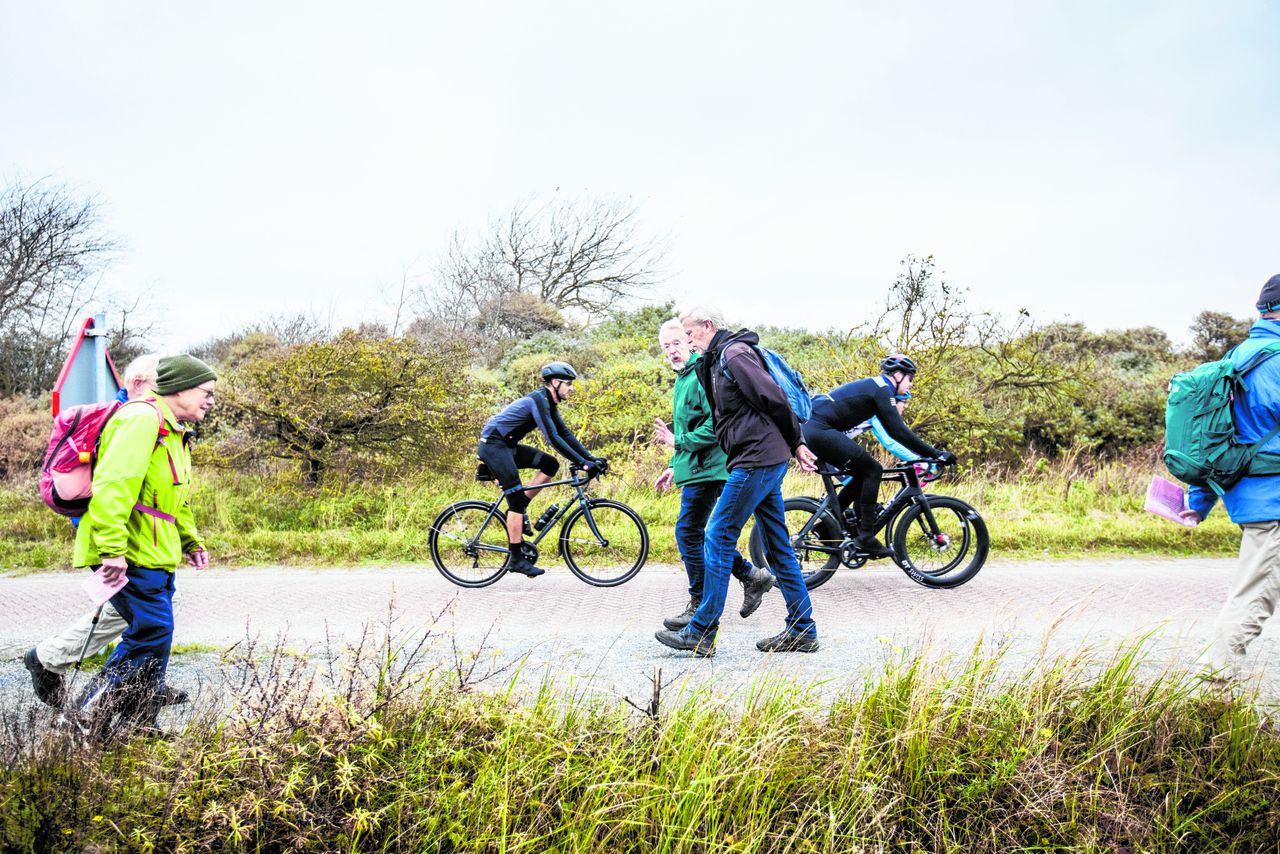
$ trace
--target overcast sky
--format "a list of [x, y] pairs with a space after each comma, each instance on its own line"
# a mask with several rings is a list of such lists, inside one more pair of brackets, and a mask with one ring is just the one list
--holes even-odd
[[156, 345], [180, 349], [267, 315], [312, 310], [344, 323], [383, 318], [403, 271], [426, 277], [454, 228], [474, 229], [523, 198], [552, 193], [630, 197], [640, 205], [646, 230], [671, 237], [667, 295], [678, 300], [719, 303], [741, 323], [852, 327], [874, 313], [903, 256], [933, 254], [951, 283], [969, 287], [975, 306], [1009, 312], [1025, 307], [1039, 320], [1076, 319], [1098, 328], [1155, 324], [1182, 338], [1193, 315], [1206, 308], [1248, 316], [1265, 279], [1280, 271], [1280, 2], [774, 2], [248, 3], [0, 2], [0, 175], [7, 180], [48, 177], [100, 198], [105, 226], [124, 244], [103, 282], [122, 295], [148, 291], [166, 326]]

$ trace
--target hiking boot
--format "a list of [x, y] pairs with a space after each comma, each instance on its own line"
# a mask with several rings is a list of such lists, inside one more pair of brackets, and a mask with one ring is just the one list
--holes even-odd
[[816, 637], [796, 634], [784, 629], [779, 634], [757, 642], [757, 649], [763, 652], [816, 652], [819, 648], [819, 643]]
[[687, 625], [698, 608], [700, 604], [700, 600], [691, 598], [684, 611], [678, 615], [670, 617], [664, 618], [663, 623], [666, 629], [673, 631], [678, 631], [682, 629]]
[[161, 705], [166, 706], [185, 704], [190, 700], [188, 692], [166, 685], [160, 693]]
[[694, 657], [710, 657], [715, 654], [716, 632], [698, 633], [691, 631], [687, 626], [679, 631], [660, 630], [655, 633], [655, 638], [663, 644], [674, 649], [692, 652]]
[[63, 694], [64, 684], [62, 675], [44, 667], [39, 660], [35, 648], [31, 648], [23, 655], [23, 664], [29, 672], [35, 693], [38, 699], [45, 704], [55, 708], [61, 708], [63, 701]]
[[768, 570], [762, 567], [756, 567], [751, 569], [749, 576], [743, 582], [744, 597], [740, 612], [740, 617], [747, 618], [759, 608], [764, 595], [777, 583], [774, 575]]
[[510, 559], [508, 567], [508, 572], [522, 575], [532, 578], [537, 577], [545, 573], [545, 570], [534, 565], [522, 555]]
[[873, 533], [862, 531], [854, 541], [855, 546], [862, 552], [866, 553], [871, 560], [886, 558], [890, 558], [894, 556], [893, 550], [883, 545], [878, 541]]

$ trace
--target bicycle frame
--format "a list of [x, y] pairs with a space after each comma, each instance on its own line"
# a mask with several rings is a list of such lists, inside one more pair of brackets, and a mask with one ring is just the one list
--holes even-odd
[[[535, 488], [540, 490], [563, 485], [571, 485], [575, 488], [576, 499], [567, 501], [559, 508], [554, 516], [528, 542], [535, 547], [571, 512], [575, 505], [582, 506], [588, 526], [600, 545], [607, 546], [609, 542], [600, 534], [591, 511], [585, 487], [590, 483], [592, 477], [579, 477], [575, 474], [568, 478], [539, 484]], [[481, 546], [479, 540], [485, 530], [506, 502], [506, 496], [502, 495], [497, 501], [493, 502], [489, 514], [476, 533], [474, 538], [466, 545], [472, 548], [486, 548], [495, 552], [508, 550]]]
[[[919, 476], [913, 464], [883, 469], [881, 481], [899, 481], [902, 486], [876, 517], [874, 531], [877, 533], [886, 527], [889, 521], [913, 504], [923, 504], [923, 514], [932, 530], [937, 531], [937, 525], [927, 501], [923, 499], [924, 493]], [[819, 472], [824, 484], [825, 494], [818, 507], [806, 524], [793, 535], [793, 540], [807, 536], [825, 512], [835, 519], [846, 539], [853, 539], [858, 534], [849, 525], [839, 507], [836, 479], [849, 475], [849, 471], [837, 470], [825, 470]], [[808, 546], [810, 550], [834, 554], [841, 553], [841, 546], [829, 547]]]

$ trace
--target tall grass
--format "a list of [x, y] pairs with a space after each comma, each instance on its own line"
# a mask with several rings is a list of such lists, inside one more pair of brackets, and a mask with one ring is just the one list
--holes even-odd
[[953, 666], [914, 658], [891, 662], [861, 688], [823, 706], [810, 691], [780, 682], [759, 684], [745, 697], [723, 697], [706, 688], [663, 695], [658, 673], [653, 699], [637, 708], [564, 694], [549, 685], [523, 703], [511, 691], [485, 694], [447, 673], [404, 668], [390, 642], [355, 653], [325, 691], [288, 655], [240, 656], [227, 693], [235, 702], [226, 717], [203, 719], [168, 741], [136, 739], [99, 752], [39, 734], [39, 727], [10, 714], [0, 739], [0, 843], [5, 851], [127, 850], [537, 852], [1139, 851], [1270, 850], [1280, 842], [1280, 736], [1249, 700], [1225, 696], [1172, 673], [1140, 676], [1141, 650], [1134, 646], [1098, 663], [1085, 657], [1059, 659], [1034, 672], [1001, 677], [999, 658], [977, 654]]
[[[428, 561], [427, 532], [437, 513], [448, 503], [465, 498], [491, 498], [497, 493], [490, 484], [475, 484], [468, 471], [456, 477], [414, 475], [392, 483], [334, 482], [318, 490], [303, 490], [290, 475], [260, 477], [207, 470], [199, 472], [194, 497], [200, 526], [217, 561], [223, 564], [343, 564]], [[1221, 509], [1193, 532], [1142, 512], [1143, 497], [1158, 460], [1149, 453], [1111, 462], [1094, 463], [1079, 455], [1068, 455], [1056, 461], [1030, 460], [1018, 469], [975, 472], [931, 485], [932, 493], [955, 495], [977, 506], [991, 529], [993, 556], [1019, 559], [1103, 554], [1152, 556], [1229, 555], [1238, 548], [1239, 534]], [[68, 523], [40, 505], [32, 485], [11, 485], [0, 490], [0, 515], [4, 528], [0, 543], [0, 568], [41, 569], [66, 566], [73, 534]], [[656, 494], [650, 485], [662, 466], [655, 455], [639, 454], [616, 474], [592, 486], [592, 492], [620, 499], [635, 508], [646, 521], [651, 537], [651, 561], [679, 561], [672, 533], [679, 506], [678, 496]], [[792, 471], [784, 484], [784, 495], [820, 495], [821, 483], [815, 476]], [[536, 497], [531, 512], [538, 513], [551, 501], [563, 501], [568, 494], [564, 489]], [[542, 547], [551, 563], [552, 539]]]

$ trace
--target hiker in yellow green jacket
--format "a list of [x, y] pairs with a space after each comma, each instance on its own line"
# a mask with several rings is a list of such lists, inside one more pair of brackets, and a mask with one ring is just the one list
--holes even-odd
[[213, 405], [216, 374], [208, 365], [191, 355], [160, 358], [154, 397], [125, 404], [103, 427], [92, 483], [92, 500], [78, 527], [73, 562], [76, 567], [102, 567], [107, 582], [126, 574], [128, 582], [110, 601], [129, 624], [118, 646], [80, 698], [81, 724], [103, 740], [122, 726], [155, 727], [173, 635], [172, 601], [175, 569], [184, 561], [199, 569], [209, 563], [189, 505], [191, 466], [187, 424], [201, 422]]

